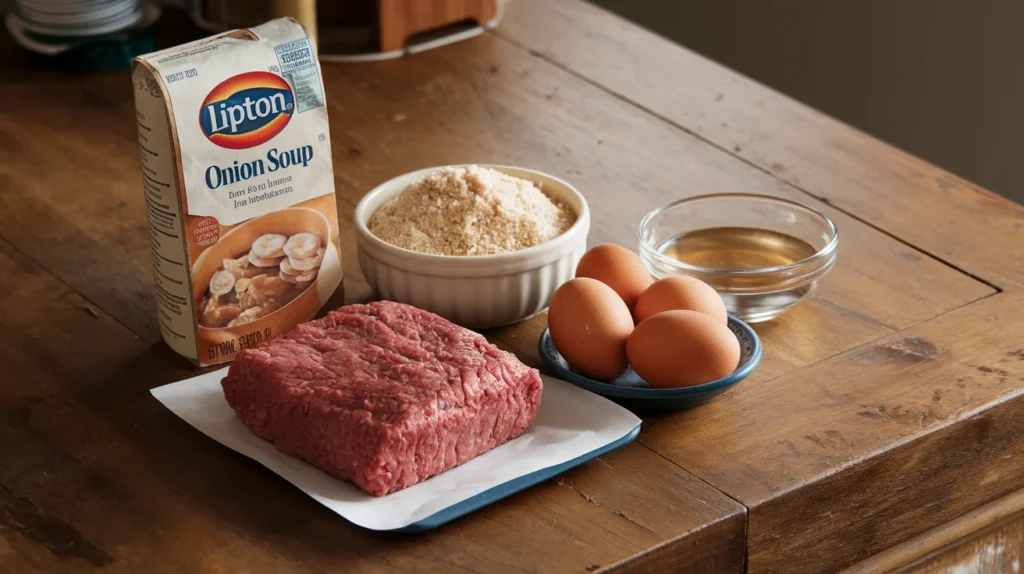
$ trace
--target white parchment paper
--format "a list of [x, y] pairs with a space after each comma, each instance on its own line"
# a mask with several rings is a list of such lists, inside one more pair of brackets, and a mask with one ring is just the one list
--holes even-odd
[[333, 478], [304, 462], [281, 453], [270, 443], [255, 436], [237, 418], [225, 400], [220, 381], [227, 373], [227, 368], [153, 389], [152, 394], [171, 411], [214, 440], [264, 465], [322, 504], [353, 523], [372, 530], [389, 530], [405, 527], [496, 486], [538, 470], [564, 463], [621, 439], [640, 424], [641, 420], [627, 410], [604, 398], [557, 379], [543, 377], [544, 389], [541, 407], [533, 424], [522, 436], [453, 469], [408, 488], [382, 497], [373, 497], [351, 484]]

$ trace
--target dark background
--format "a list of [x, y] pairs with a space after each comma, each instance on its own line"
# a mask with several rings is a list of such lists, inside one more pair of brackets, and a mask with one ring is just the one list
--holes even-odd
[[1024, 160], [1020, 137], [1024, 124], [1024, 3], [1020, 0], [590, 0], [630, 20], [858, 128], [1000, 194], [1024, 203]]
[[[943, 168], [1024, 204], [1024, 160], [1020, 138], [1024, 125], [1024, 0], [590, 0], [652, 31]], [[191, 0], [157, 0], [164, 5], [191, 6]], [[10, 9], [14, 0], [0, 0], [0, 13]]]

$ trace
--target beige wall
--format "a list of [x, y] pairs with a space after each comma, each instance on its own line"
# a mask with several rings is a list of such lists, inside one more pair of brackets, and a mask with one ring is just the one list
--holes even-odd
[[1001, 194], [1024, 202], [1024, 159], [1021, 155], [1024, 99], [1024, 0], [593, 0], [607, 8], [810, 105]]

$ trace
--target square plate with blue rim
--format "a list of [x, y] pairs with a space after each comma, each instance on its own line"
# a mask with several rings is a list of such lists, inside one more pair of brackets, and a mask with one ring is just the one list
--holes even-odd
[[575, 372], [554, 345], [548, 327], [541, 334], [538, 345], [541, 358], [552, 370], [556, 376], [590, 391], [610, 398], [630, 408], [650, 410], [671, 411], [685, 409], [705, 403], [749, 376], [760, 362], [763, 349], [758, 336], [750, 326], [735, 317], [729, 316], [728, 326], [740, 343], [740, 359], [736, 370], [725, 378], [699, 385], [675, 388], [655, 388], [647, 383], [631, 368], [618, 377], [609, 381], [599, 381]]
[[279, 452], [273, 445], [250, 432], [238, 419], [225, 400], [220, 382], [228, 369], [219, 370], [153, 389], [152, 394], [171, 411], [204, 434], [273, 471], [337, 514], [358, 525], [372, 530], [410, 532], [429, 530], [543, 481], [632, 441], [640, 431], [640, 419], [615, 403], [561, 380], [545, 377], [542, 403], [535, 420], [523, 435], [446, 472], [405, 489], [380, 497], [373, 497], [352, 484], [333, 478], [304, 462]]

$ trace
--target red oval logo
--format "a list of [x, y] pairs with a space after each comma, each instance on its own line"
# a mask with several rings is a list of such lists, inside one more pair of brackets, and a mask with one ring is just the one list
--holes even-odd
[[265, 143], [281, 132], [290, 120], [295, 108], [293, 91], [283, 77], [267, 72], [258, 71], [239, 74], [227, 79], [212, 89], [203, 101], [200, 111], [199, 123], [205, 136], [212, 142], [221, 147], [233, 149], [246, 149]]

